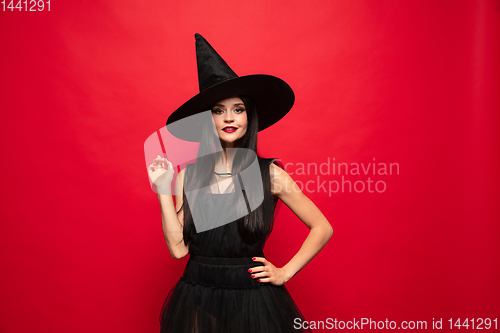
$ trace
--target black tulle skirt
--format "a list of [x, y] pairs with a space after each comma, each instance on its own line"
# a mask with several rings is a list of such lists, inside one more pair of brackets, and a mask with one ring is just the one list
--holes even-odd
[[161, 333], [267, 333], [304, 332], [294, 328], [294, 319], [300, 318], [301, 322], [305, 320], [285, 286], [276, 286], [269, 283], [260, 282], [250, 276], [247, 269], [264, 264], [254, 261], [250, 258], [221, 258], [192, 255], [187, 263], [182, 277], [169, 293], [163, 305], [160, 316]]

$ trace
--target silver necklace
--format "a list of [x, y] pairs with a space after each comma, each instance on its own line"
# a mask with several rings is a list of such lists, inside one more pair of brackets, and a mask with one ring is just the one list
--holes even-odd
[[[214, 173], [218, 176], [222, 178], [223, 175], [226, 178], [228, 178], [232, 176], [232, 173], [231, 172], [227, 172], [219, 173], [214, 170]], [[219, 193], [219, 194], [221, 193], [219, 183], [219, 181], [217, 181], [217, 185]]]
[[229, 172], [219, 173], [214, 171], [215, 174], [220, 176], [224, 175], [228, 177], [232, 175], [233, 174]]

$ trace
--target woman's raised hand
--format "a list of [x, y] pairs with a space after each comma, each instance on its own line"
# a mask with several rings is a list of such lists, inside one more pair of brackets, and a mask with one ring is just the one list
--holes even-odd
[[159, 154], [154, 160], [152, 164], [148, 168], [148, 174], [151, 181], [156, 187], [158, 193], [163, 194], [160, 192], [169, 193], [171, 190], [171, 184], [173, 180], [174, 173], [174, 169], [172, 163], [165, 158], [161, 158]]
[[258, 266], [251, 268], [248, 272], [252, 274], [250, 278], [257, 279], [259, 282], [268, 283], [279, 286], [287, 282], [290, 278], [284, 268], [277, 268], [270, 262], [266, 258], [260, 257], [254, 257], [252, 261], [264, 263], [264, 266]]

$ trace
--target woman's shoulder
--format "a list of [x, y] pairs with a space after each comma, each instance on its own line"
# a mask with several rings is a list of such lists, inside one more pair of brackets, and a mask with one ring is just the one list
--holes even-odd
[[260, 167], [262, 171], [263, 172], [271, 174], [276, 171], [275, 167], [276, 168], [283, 168], [279, 158], [266, 158], [258, 156], [258, 159]]
[[269, 169], [270, 179], [271, 179], [273, 183], [279, 183], [284, 182], [291, 181], [291, 177], [288, 174], [281, 163], [272, 163], [269, 165]]
[[261, 166], [261, 167], [265, 168], [271, 172], [275, 171], [279, 171], [278, 169], [284, 170], [284, 166], [280, 159], [278, 158], [267, 158], [259, 157], [259, 162]]
[[268, 179], [271, 184], [271, 193], [275, 196], [279, 194], [278, 188], [277, 184], [281, 183], [281, 180], [285, 180], [283, 176], [282, 172], [287, 173], [284, 170], [284, 166], [280, 158], [265, 158], [259, 156], [259, 162], [262, 169], [262, 172], [266, 174], [263, 179]]

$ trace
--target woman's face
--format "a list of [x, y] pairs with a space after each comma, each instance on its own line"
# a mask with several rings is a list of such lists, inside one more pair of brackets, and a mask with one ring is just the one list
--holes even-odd
[[238, 97], [232, 97], [216, 102], [212, 108], [212, 115], [217, 133], [222, 142], [225, 143], [225, 147], [234, 147], [237, 141], [243, 137], [247, 130], [247, 114], [245, 106], [242, 100]]

